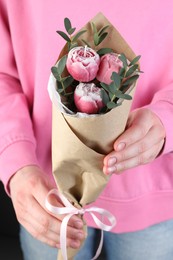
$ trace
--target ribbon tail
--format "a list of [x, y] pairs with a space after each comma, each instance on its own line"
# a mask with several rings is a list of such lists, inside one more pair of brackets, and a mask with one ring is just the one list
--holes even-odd
[[103, 240], [104, 234], [102, 229], [101, 231], [101, 235], [100, 242], [95, 255], [91, 260], [96, 260], [99, 256], [101, 252], [103, 245]]
[[67, 253], [67, 237], [66, 239], [67, 233], [67, 228], [68, 222], [70, 219], [74, 214], [70, 214], [66, 216], [65, 216], [62, 222], [60, 230], [60, 245], [62, 253], [63, 258], [64, 260], [68, 260]]

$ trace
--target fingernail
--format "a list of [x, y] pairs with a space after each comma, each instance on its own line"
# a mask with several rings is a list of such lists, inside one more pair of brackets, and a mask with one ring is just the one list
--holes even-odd
[[116, 149], [116, 151], [121, 151], [125, 148], [126, 144], [124, 143], [119, 143]]
[[116, 163], [117, 160], [116, 157], [110, 157], [108, 161], [108, 166], [111, 166]]
[[70, 244], [72, 248], [76, 248], [75, 249], [79, 247], [80, 245], [80, 241], [76, 240], [72, 240]]
[[80, 221], [75, 221], [74, 223], [74, 227], [80, 229], [83, 227], [83, 223], [79, 220]]
[[85, 236], [84, 233], [80, 232], [78, 233], [76, 238], [80, 240], [83, 239], [84, 239]]
[[110, 174], [115, 173], [117, 169], [116, 166], [112, 166], [114, 167], [109, 167], [107, 170], [108, 174]]

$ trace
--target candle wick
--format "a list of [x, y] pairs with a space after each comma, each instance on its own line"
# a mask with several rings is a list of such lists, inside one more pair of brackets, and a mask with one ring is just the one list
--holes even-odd
[[85, 45], [84, 50], [84, 57], [86, 57], [87, 47], [87, 45]]
[[93, 82], [91, 85], [91, 92], [93, 92], [94, 84]]
[[116, 62], [118, 62], [119, 58], [121, 55], [119, 53], [116, 57]]

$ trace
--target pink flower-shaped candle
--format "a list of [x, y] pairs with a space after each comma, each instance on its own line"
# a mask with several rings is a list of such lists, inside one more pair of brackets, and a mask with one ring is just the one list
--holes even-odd
[[112, 72], [116, 72], [118, 73], [123, 66], [123, 65], [122, 61], [118, 58], [118, 54], [114, 53], [109, 53], [102, 56], [100, 62], [99, 70], [97, 74], [97, 80], [106, 84], [110, 84], [112, 82], [111, 78], [112, 74]]
[[74, 101], [77, 108], [79, 112], [90, 114], [95, 114], [99, 112], [102, 107], [104, 107], [101, 96], [101, 89], [97, 87], [94, 83], [80, 83], [76, 88], [74, 94]]
[[70, 50], [68, 54], [66, 65], [68, 71], [75, 80], [82, 82], [88, 82], [94, 79], [95, 78], [98, 71], [99, 66], [100, 62], [100, 58], [98, 54], [92, 49], [86, 46], [85, 47], [81, 46], [77, 47], [76, 47]]

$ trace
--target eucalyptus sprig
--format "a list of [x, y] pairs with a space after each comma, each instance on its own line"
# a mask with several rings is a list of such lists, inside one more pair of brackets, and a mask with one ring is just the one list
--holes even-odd
[[70, 76], [63, 77], [62, 74], [64, 71], [66, 64], [67, 57], [65, 54], [59, 61], [57, 65], [58, 66], [53, 66], [51, 69], [51, 71], [55, 78], [57, 82], [57, 90], [60, 95], [64, 96], [68, 96], [74, 93], [67, 91], [67, 88], [71, 85], [74, 80], [72, 76], [68, 75]]
[[102, 48], [98, 50], [97, 53], [97, 55], [98, 53], [100, 57], [101, 56], [108, 53], [112, 53], [114, 51], [110, 48]]
[[120, 73], [114, 72], [113, 71], [111, 78], [112, 82], [110, 84], [106, 84], [102, 82], [100, 83], [101, 87], [101, 94], [103, 102], [104, 103], [106, 107], [106, 111], [108, 111], [120, 105], [121, 103], [117, 100], [122, 99], [130, 100], [133, 98], [128, 94], [126, 92], [131, 85], [134, 84], [139, 77], [139, 73], [142, 73], [142, 71], [139, 71], [139, 66], [138, 62], [141, 56], [137, 56], [129, 63], [125, 55], [121, 54], [118, 58], [123, 62], [123, 66], [119, 72]]
[[97, 46], [105, 39], [108, 34], [108, 32], [106, 32], [106, 30], [109, 26], [110, 25], [105, 26], [99, 30], [97, 28], [95, 24], [93, 23], [92, 22], [92, 26], [93, 32], [94, 42], [95, 46]]
[[[106, 30], [109, 28], [109, 25], [107, 25], [103, 27], [99, 30], [97, 28], [95, 24], [93, 23], [91, 23], [92, 27], [93, 34], [93, 38], [94, 44], [96, 47], [107, 37], [108, 33]], [[97, 54], [98, 52], [99, 56], [101, 56], [105, 54], [113, 52], [114, 51], [110, 48], [102, 48], [98, 50], [97, 49]], [[88, 46], [88, 43], [86, 41], [82, 40], [87, 46]]]
[[113, 72], [111, 77], [112, 81], [109, 85], [104, 83], [100, 83], [101, 87], [102, 87], [101, 92], [102, 99], [104, 104], [106, 105], [107, 109], [108, 110], [109, 110], [116, 107], [120, 105], [120, 103], [116, 101], [118, 101], [118, 99], [122, 99], [131, 100], [132, 98], [130, 95], [125, 93], [121, 90], [122, 80], [121, 76], [118, 73], [114, 72]]
[[77, 46], [78, 46], [77, 41], [80, 36], [86, 32], [86, 30], [82, 30], [77, 33], [78, 34], [73, 35], [76, 29], [75, 27], [72, 27], [70, 19], [66, 17], [64, 20], [64, 25], [66, 32], [60, 31], [56, 31], [67, 43], [68, 44], [68, 48], [69, 50]]

